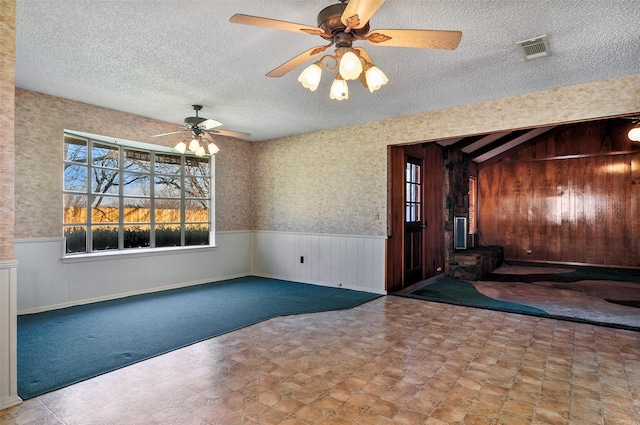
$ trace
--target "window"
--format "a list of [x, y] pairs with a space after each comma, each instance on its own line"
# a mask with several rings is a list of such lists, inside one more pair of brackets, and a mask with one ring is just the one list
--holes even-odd
[[420, 160], [415, 158], [407, 158], [405, 173], [405, 222], [418, 222], [422, 221], [422, 177]]
[[469, 211], [468, 234], [472, 235], [476, 234], [477, 230], [476, 224], [477, 212], [477, 181], [476, 177], [469, 177]]
[[68, 254], [113, 250], [202, 245], [208, 245], [211, 228], [211, 158], [179, 154], [168, 148], [135, 142], [111, 142], [102, 137], [73, 132], [64, 132], [64, 152], [63, 197], [64, 209], [63, 232], [67, 241], [66, 250]]

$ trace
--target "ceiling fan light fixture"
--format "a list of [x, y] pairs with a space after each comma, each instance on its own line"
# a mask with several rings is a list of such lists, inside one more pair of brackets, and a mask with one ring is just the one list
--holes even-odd
[[188, 149], [193, 152], [196, 152], [200, 146], [200, 141], [196, 138], [192, 138], [192, 139], [189, 144]]
[[205, 155], [206, 153], [205, 148], [201, 145], [199, 145], [197, 149], [195, 151], [195, 155], [200, 157]]
[[636, 126], [629, 130], [628, 134], [628, 138], [633, 141], [640, 142], [640, 124], [639, 122]]
[[358, 79], [363, 70], [362, 64], [360, 59], [352, 50], [347, 50], [340, 59], [339, 70], [340, 75], [346, 80], [354, 80]]
[[302, 72], [298, 78], [298, 80], [303, 86], [311, 91], [315, 91], [319, 84], [321, 78], [322, 70], [322, 64], [320, 61], [314, 63], [308, 67]]
[[384, 73], [378, 68], [374, 65], [369, 66], [365, 73], [367, 86], [371, 93], [381, 88], [381, 86], [387, 84], [388, 79]]
[[341, 75], [342, 74], [337, 74], [337, 75], [332, 85], [330, 93], [330, 99], [341, 100], [348, 99], [348, 87], [346, 82]]
[[217, 154], [220, 150], [217, 146], [217, 145], [212, 142], [209, 142], [208, 145], [208, 150], [211, 155], [213, 155]]
[[174, 149], [178, 151], [179, 153], [183, 154], [186, 152], [187, 146], [185, 142], [183, 140], [176, 145]]

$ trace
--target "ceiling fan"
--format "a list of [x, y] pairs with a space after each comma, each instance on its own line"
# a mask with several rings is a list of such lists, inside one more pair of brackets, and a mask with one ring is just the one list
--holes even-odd
[[[245, 139], [250, 137], [249, 133], [227, 130], [215, 129], [223, 124], [215, 120], [198, 116], [199, 111], [203, 108], [201, 105], [191, 105], [195, 112], [195, 116], [187, 117], [183, 120], [185, 129], [177, 131], [159, 134], [150, 137], [159, 137], [176, 134], [191, 133], [186, 139], [178, 143], [175, 147], [180, 153], [184, 153], [188, 150], [193, 152], [198, 156], [202, 156], [206, 154], [205, 145], [210, 154], [214, 155], [220, 150], [213, 142], [213, 135], [219, 135]], [[188, 146], [186, 142], [191, 139]]]
[[325, 56], [304, 70], [298, 79], [305, 88], [315, 91], [319, 84], [323, 63], [330, 72], [339, 70], [332, 87], [330, 97], [339, 100], [348, 99], [348, 90], [345, 80], [358, 80], [372, 92], [378, 89], [389, 80], [375, 65], [363, 48], [353, 46], [354, 41], [364, 40], [375, 45], [384, 46], [454, 50], [459, 45], [462, 35], [461, 31], [406, 29], [384, 29], [370, 30], [370, 19], [385, 0], [339, 0], [342, 2], [325, 7], [317, 16], [317, 27], [273, 19], [242, 14], [235, 14], [230, 18], [230, 22], [240, 24], [271, 28], [319, 36], [331, 43], [327, 45], [314, 47], [294, 57], [266, 74], [269, 77], [280, 77], [311, 59], [321, 54], [334, 45], [336, 54]]

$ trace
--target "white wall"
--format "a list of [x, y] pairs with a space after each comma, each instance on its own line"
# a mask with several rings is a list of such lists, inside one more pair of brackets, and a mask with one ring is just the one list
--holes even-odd
[[[385, 294], [385, 237], [367, 236], [314, 234], [290, 232], [254, 231], [254, 240], [253, 271], [254, 275], [328, 286], [340, 287], [374, 293]], [[299, 261], [304, 256], [304, 262]]]
[[[216, 233], [216, 247], [104, 255], [99, 254], [63, 258], [64, 238], [21, 239], [15, 241], [15, 255], [19, 265], [17, 273], [17, 310], [20, 315], [127, 296], [251, 275], [385, 294], [384, 285], [385, 257], [385, 237], [256, 231], [232, 231]], [[300, 263], [300, 256], [304, 256], [304, 263]]]
[[118, 255], [98, 255], [82, 258], [62, 258], [64, 238], [21, 239], [15, 241], [15, 255], [18, 262], [17, 297], [18, 314], [24, 314], [149, 292], [210, 282], [248, 275], [251, 271], [252, 241], [252, 232], [248, 231], [217, 232], [215, 248], [201, 248]]

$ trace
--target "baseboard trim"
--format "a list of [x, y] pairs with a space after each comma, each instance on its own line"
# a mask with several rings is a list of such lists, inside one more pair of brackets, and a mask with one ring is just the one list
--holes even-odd
[[17, 405], [22, 403], [23, 401], [19, 396], [15, 395], [15, 396], [8, 397], [0, 400], [0, 410], [6, 409]]

